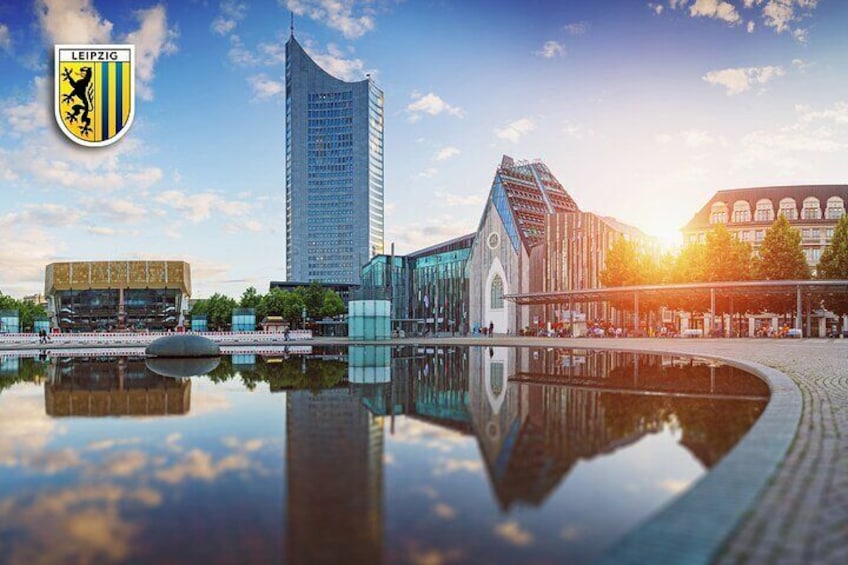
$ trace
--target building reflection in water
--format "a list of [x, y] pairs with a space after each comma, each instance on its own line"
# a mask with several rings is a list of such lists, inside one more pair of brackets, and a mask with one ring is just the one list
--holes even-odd
[[517, 348], [425, 348], [351, 347], [348, 351], [348, 381], [322, 390], [289, 390], [287, 398], [287, 532], [290, 563], [333, 562], [380, 562], [382, 551], [384, 417], [389, 421], [387, 433], [393, 433], [393, 419], [402, 415], [475, 437], [493, 490], [503, 513], [518, 505], [541, 506], [579, 462], [607, 454], [669, 427], [679, 431], [680, 443], [708, 469], [717, 463], [751, 427], [767, 404], [768, 388], [760, 379], [733, 368], [690, 359], [623, 353]]
[[342, 385], [317, 391], [305, 390], [288, 390], [286, 400], [287, 522], [287, 563], [377, 563], [381, 561], [383, 520], [383, 419], [368, 410], [362, 400], [372, 386], [382, 386], [388, 373], [390, 356], [387, 348], [362, 348], [349, 354], [349, 385]]
[[707, 469], [713, 466], [738, 442], [765, 409], [769, 388], [762, 380], [736, 369], [688, 359], [626, 353], [536, 349], [493, 348], [472, 350], [469, 363], [470, 409], [476, 434], [497, 499], [504, 510], [516, 503], [538, 506], [550, 495], [579, 460], [586, 460], [611, 452], [670, 426], [681, 431], [681, 442]]
[[146, 367], [144, 358], [52, 358], [47, 369], [47, 379], [44, 385], [45, 410], [47, 415], [54, 417], [93, 417], [185, 415], [190, 412], [191, 390], [191, 380], [186, 378], [172, 378], [159, 375]]

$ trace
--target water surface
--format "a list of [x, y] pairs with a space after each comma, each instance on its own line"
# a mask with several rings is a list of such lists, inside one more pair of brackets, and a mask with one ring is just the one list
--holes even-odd
[[769, 395], [765, 383], [735, 368], [697, 359], [624, 353], [530, 348], [420, 348], [358, 347], [315, 350], [301, 347], [261, 354], [246, 350], [193, 377], [161, 376], [193, 373], [146, 364], [141, 358], [43, 356], [39, 358], [4, 357], [0, 363], [0, 549], [6, 562], [274, 562], [418, 563], [505, 562], [554, 563], [595, 559], [618, 538], [690, 486], [732, 448], [762, 413]]

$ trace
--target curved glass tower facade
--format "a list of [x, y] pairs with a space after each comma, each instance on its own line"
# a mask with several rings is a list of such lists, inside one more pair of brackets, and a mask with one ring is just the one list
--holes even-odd
[[383, 94], [370, 78], [356, 82], [347, 82], [329, 75], [311, 59], [292, 35], [286, 45], [286, 279], [299, 282], [360, 283], [360, 267], [384, 249]]

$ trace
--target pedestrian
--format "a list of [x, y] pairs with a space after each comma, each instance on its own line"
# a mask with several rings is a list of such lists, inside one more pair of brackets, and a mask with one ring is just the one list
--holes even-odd
[[493, 321], [490, 321], [489, 327], [488, 330], [489, 337], [493, 337], [494, 326]]
[[289, 342], [290, 330], [287, 326], [286, 329], [284, 331], [284, 341]]

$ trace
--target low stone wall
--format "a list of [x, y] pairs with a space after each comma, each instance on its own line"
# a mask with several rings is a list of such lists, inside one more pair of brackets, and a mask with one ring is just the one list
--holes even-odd
[[[0, 334], [0, 350], [16, 349], [23, 347], [145, 347], [160, 337], [179, 334], [163, 332], [137, 333], [123, 332], [106, 332], [102, 333], [84, 333], [50, 334], [48, 344], [40, 343], [38, 334]], [[248, 343], [261, 345], [286, 344], [285, 334], [278, 332], [195, 332], [188, 335], [197, 335], [205, 337], [222, 346]], [[313, 339], [311, 330], [296, 330], [289, 333], [288, 341], [300, 341]]]

